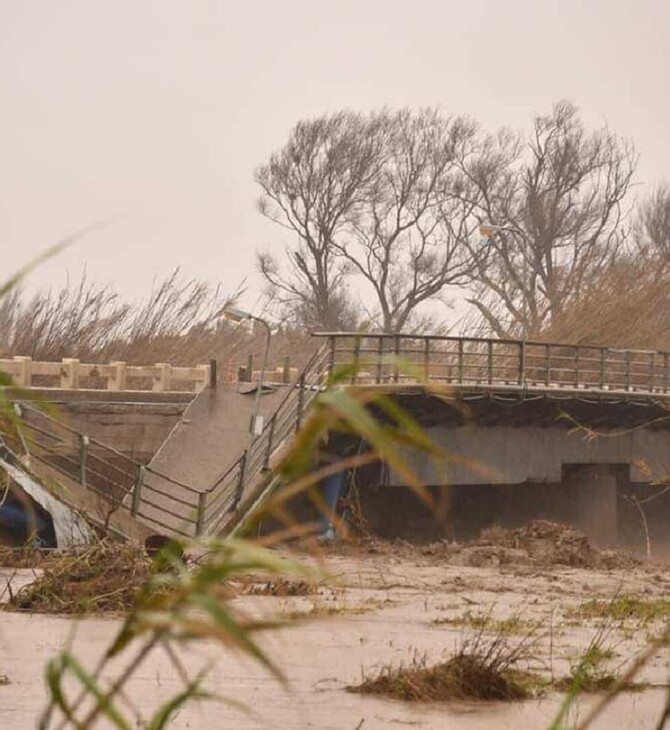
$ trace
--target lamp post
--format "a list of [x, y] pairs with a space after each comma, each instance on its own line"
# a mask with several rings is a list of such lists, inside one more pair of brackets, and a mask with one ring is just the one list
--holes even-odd
[[256, 435], [256, 428], [260, 407], [260, 398], [266, 369], [271, 337], [271, 332], [269, 324], [263, 319], [242, 310], [231, 307], [226, 307], [223, 311], [223, 315], [227, 320], [239, 323], [246, 321], [252, 321], [257, 322], [265, 328], [266, 334], [265, 344], [259, 377], [259, 382], [256, 392], [254, 405], [249, 430], [251, 443]]
[[487, 224], [480, 225], [479, 230], [481, 236], [488, 239], [493, 238], [497, 233], [504, 232], [510, 232], [518, 235], [522, 241], [523, 247], [522, 253], [523, 259], [522, 282], [521, 291], [523, 308], [522, 331], [522, 340], [525, 344], [528, 336], [528, 298], [525, 290], [528, 280], [528, 260], [525, 234], [522, 230], [514, 226]]

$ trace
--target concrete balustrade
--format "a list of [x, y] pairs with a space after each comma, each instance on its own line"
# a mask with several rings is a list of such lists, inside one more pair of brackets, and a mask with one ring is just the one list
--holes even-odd
[[[268, 369], [264, 375], [264, 382], [282, 383], [287, 384], [296, 380], [299, 374], [299, 369], [294, 367], [286, 368], [280, 366], [280, 367]], [[250, 382], [258, 382], [260, 375], [260, 371], [255, 369], [249, 378]]]
[[158, 363], [154, 365], [129, 365], [124, 362], [116, 361], [106, 364], [83, 363], [74, 358], [63, 358], [61, 362], [35, 361], [26, 356], [16, 356], [10, 359], [0, 359], [0, 371], [11, 376], [14, 385], [26, 388], [35, 387], [48, 387], [69, 390], [79, 390], [84, 382], [87, 389], [104, 389], [112, 391], [139, 390], [151, 390], [160, 392], [189, 390], [197, 392], [206, 386], [209, 381], [210, 365], [200, 365], [193, 367], [176, 367], [166, 363]]
[[[63, 358], [61, 362], [36, 361], [27, 356], [16, 356], [12, 358], [0, 359], [0, 371], [11, 376], [14, 385], [26, 388], [37, 387], [59, 388], [65, 390], [89, 389], [115, 391], [142, 391], [151, 390], [157, 392], [184, 391], [199, 392], [210, 380], [210, 365], [201, 365], [193, 367], [177, 367], [165, 362], [152, 365], [130, 365], [122, 361], [113, 361], [107, 364], [82, 363], [77, 358]], [[291, 366], [286, 357], [284, 363], [276, 368], [268, 368], [264, 380], [277, 383], [289, 383], [298, 378], [299, 369]], [[238, 379], [237, 365], [233, 359], [229, 359], [221, 375], [225, 383], [235, 383]], [[239, 379], [258, 381], [260, 374], [256, 368]], [[249, 361], [253, 368], [253, 357]]]

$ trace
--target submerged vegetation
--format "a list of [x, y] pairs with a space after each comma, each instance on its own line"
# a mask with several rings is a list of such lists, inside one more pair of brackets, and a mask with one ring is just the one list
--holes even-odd
[[459, 616], [436, 617], [432, 622], [436, 626], [444, 625], [458, 627], [467, 627], [497, 633], [502, 635], [532, 632], [539, 627], [539, 622], [526, 619], [518, 615], [513, 615], [506, 618], [495, 618], [489, 613], [474, 613], [467, 611]]
[[102, 541], [89, 547], [62, 553], [54, 552], [39, 564], [43, 572], [34, 581], [22, 588], [2, 607], [9, 610], [22, 610], [41, 613], [74, 614], [117, 612], [127, 611], [132, 607], [141, 588], [152, 572], [152, 562], [140, 547]]
[[595, 598], [585, 602], [567, 611], [565, 616], [582, 620], [593, 619], [605, 619], [618, 622], [631, 621], [646, 623], [663, 619], [670, 619], [670, 600], [663, 598], [644, 598], [632, 595], [625, 595], [614, 598], [610, 601]]
[[511, 646], [501, 633], [487, 641], [481, 631], [464, 640], [455, 655], [441, 663], [429, 664], [425, 656], [415, 657], [407, 664], [396, 666], [388, 665], [383, 667], [375, 674], [365, 676], [360, 684], [346, 687], [348, 691], [366, 694], [379, 694], [407, 701], [438, 701], [471, 699], [482, 700], [520, 700], [532, 696], [534, 687], [541, 685], [541, 678], [520, 669], [518, 665], [527, 658], [528, 644], [524, 642]]

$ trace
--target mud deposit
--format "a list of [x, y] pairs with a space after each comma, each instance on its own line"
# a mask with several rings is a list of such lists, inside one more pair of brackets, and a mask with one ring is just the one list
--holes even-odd
[[464, 543], [439, 542], [420, 547], [416, 547], [406, 542], [392, 543], [377, 543], [373, 540], [362, 543], [369, 550], [388, 550], [390, 545], [396, 545], [400, 553], [417, 551], [424, 556], [434, 556], [438, 562], [476, 567], [506, 565], [546, 567], [555, 566], [565, 566], [595, 569], [624, 569], [640, 565], [640, 560], [625, 550], [602, 550], [583, 532], [571, 526], [544, 520], [535, 520], [520, 528], [506, 529], [495, 527], [484, 530], [477, 540]]
[[[330, 550], [324, 561], [333, 578], [315, 588], [246, 588], [233, 602], [258, 617], [305, 617], [294, 626], [264, 635], [263, 644], [285, 673], [289, 684], [285, 688], [256, 664], [210, 644], [182, 652], [182, 660], [193, 671], [213, 661], [207, 688], [248, 708], [246, 712], [231, 704], [206, 702], [185, 708], [171, 721], [170, 728], [323, 728], [361, 730], [401, 727], [441, 729], [548, 728], [565, 695], [554, 688], [528, 699], [502, 702], [407, 702], [345, 691], [382, 667], [411, 662], [417, 655], [429, 663], [445, 662], [474, 631], [493, 636], [502, 632], [512, 644], [534, 631], [533, 648], [523, 669], [549, 679], [567, 676], [597, 632], [604, 630], [603, 659], [605, 670], [619, 676], [667, 622], [663, 600], [670, 594], [670, 572], [663, 566], [644, 566], [622, 553], [602, 553], [580, 534], [535, 522], [522, 531], [488, 534], [472, 545], [435, 544], [418, 548], [404, 543], [367, 543]], [[44, 664], [49, 656], [65, 646], [74, 631], [73, 650], [86, 665], [93, 666], [119, 626], [119, 618], [74, 618], [9, 612], [0, 614], [0, 672], [9, 683], [0, 685], [0, 728], [33, 729], [45, 701]], [[637, 678], [646, 688], [621, 694], [590, 727], [603, 728], [655, 728], [665, 700], [664, 686], [670, 673], [670, 649], [660, 645]], [[140, 706], [145, 715], [181, 688], [177, 672], [163, 653], [157, 652], [132, 679], [127, 694], [141, 699]], [[579, 610], [597, 598], [607, 602], [627, 596], [633, 605], [657, 606], [659, 610], [619, 615], [614, 619]], [[571, 713], [567, 727], [574, 727], [600, 699], [598, 694], [583, 695]], [[3, 588], [9, 578], [19, 585], [35, 578], [30, 570], [0, 570]]]

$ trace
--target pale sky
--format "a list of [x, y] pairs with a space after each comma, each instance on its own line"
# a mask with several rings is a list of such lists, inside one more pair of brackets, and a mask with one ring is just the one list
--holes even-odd
[[112, 223], [32, 275], [32, 286], [60, 285], [86, 268], [91, 278], [112, 284], [126, 296], [140, 296], [155, 280], [178, 265], [188, 275], [221, 282], [230, 290], [248, 275], [251, 307], [260, 284], [254, 274], [254, 250], [261, 245], [275, 250], [290, 240], [287, 233], [265, 221], [255, 209], [257, 192], [252, 173], [284, 141], [296, 120], [340, 109], [438, 105], [447, 113], [472, 115], [488, 128], [526, 126], [534, 113], [549, 111], [554, 101], [566, 97], [579, 105], [588, 124], [607, 123], [622, 136], [633, 139], [641, 156], [638, 179], [644, 186], [670, 176], [670, 4], [661, 0], [505, 0], [411, 0], [338, 0], [289, 0], [230, 2], [222, 0], [0, 0], [0, 247], [4, 275], [53, 242], [98, 220]]

